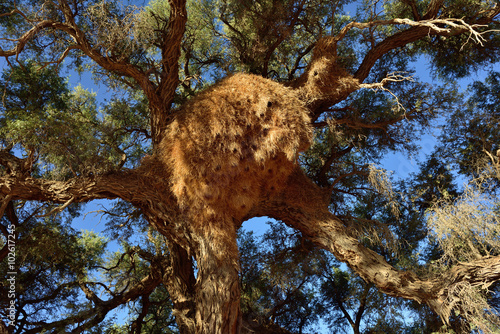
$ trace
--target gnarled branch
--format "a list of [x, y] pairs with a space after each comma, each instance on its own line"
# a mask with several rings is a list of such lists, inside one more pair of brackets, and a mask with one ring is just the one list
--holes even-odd
[[410, 271], [400, 271], [388, 264], [382, 256], [364, 246], [350, 234], [348, 228], [328, 210], [328, 197], [326, 192], [313, 184], [298, 167], [290, 177], [285, 188], [281, 194], [261, 202], [260, 206], [251, 211], [253, 216], [265, 215], [282, 221], [298, 230], [319, 247], [331, 252], [339, 260], [344, 262], [367, 282], [372, 283], [382, 292], [391, 296], [400, 297], [428, 304], [446, 323], [452, 310], [460, 307], [460, 301], [454, 295], [454, 288], [466, 283], [475, 286], [484, 287], [500, 279], [500, 256], [484, 258], [468, 263], [458, 264], [440, 275], [426, 279], [419, 278], [416, 274]]

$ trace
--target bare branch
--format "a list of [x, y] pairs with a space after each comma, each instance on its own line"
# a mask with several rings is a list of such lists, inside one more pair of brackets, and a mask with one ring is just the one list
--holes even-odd
[[40, 218], [50, 216], [57, 213], [61, 212], [71, 204], [74, 202], [74, 198], [72, 197], [62, 205], [55, 208], [46, 214], [34, 216], [37, 218]]
[[393, 96], [397, 104], [397, 108], [396, 112], [399, 112], [401, 109], [407, 111], [403, 105], [400, 101], [397, 95], [390, 90], [385, 87], [386, 84], [390, 82], [399, 82], [408, 81], [413, 82], [415, 81], [412, 76], [405, 76], [400, 72], [393, 72], [388, 74], [386, 78], [382, 79], [382, 81], [377, 83], [364, 83], [360, 84], [360, 88], [367, 88], [375, 90], [381, 90], [387, 92]]
[[79, 47], [74, 45], [73, 45], [66, 48], [57, 60], [49, 62], [45, 62], [43, 66], [40, 69], [40, 70], [52, 64], [60, 65], [69, 54], [70, 51], [72, 50], [79, 49]]
[[9, 16], [16, 14], [17, 14], [21, 15], [24, 19], [30, 22], [32, 21], [28, 19], [24, 13], [17, 9], [13, 9], [12, 11], [6, 13], [2, 13], [1, 12], [0, 17]]

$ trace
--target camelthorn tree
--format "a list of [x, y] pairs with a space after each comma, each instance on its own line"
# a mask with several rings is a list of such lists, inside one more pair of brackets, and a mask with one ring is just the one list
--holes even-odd
[[[454, 85], [428, 86], [412, 76], [412, 62], [422, 57], [431, 63], [435, 75], [452, 81], [498, 60], [500, 46], [497, 20], [500, 8], [496, 1], [399, 0], [362, 2], [307, 0], [273, 1], [239, 1], [181, 0], [155, 1], [144, 7], [96, 0], [8, 1], [0, 5], [1, 31], [0, 55], [5, 61], [1, 126], [0, 177], [1, 210], [6, 240], [13, 225], [18, 246], [36, 244], [29, 229], [46, 228], [46, 234], [66, 235], [53, 265], [68, 264], [64, 270], [75, 278], [56, 287], [51, 294], [83, 294], [88, 303], [62, 320], [32, 319], [27, 312], [16, 312], [13, 331], [32, 332], [44, 330], [81, 332], [101, 323], [109, 311], [129, 301], [141, 299], [143, 311], [132, 325], [134, 332], [148, 331], [143, 321], [152, 303], [170, 305], [180, 333], [239, 333], [247, 330], [248, 315], [242, 315], [237, 232], [244, 220], [267, 215], [300, 232], [303, 240], [334, 255], [362, 279], [385, 294], [424, 303], [447, 324], [454, 311], [467, 310], [462, 287], [469, 286], [480, 295], [474, 302], [487, 301], [487, 288], [500, 279], [500, 258], [496, 247], [464, 261], [443, 261], [438, 270], [414, 269], [390, 262], [375, 246], [363, 241], [370, 233], [389, 240], [389, 229], [380, 224], [374, 229], [353, 209], [355, 201], [372, 194], [392, 208], [393, 219], [406, 211], [397, 209], [397, 198], [386, 175], [376, 165], [386, 152], [417, 152], [418, 132], [428, 129], [433, 119], [450, 109], [457, 96]], [[163, 237], [155, 242], [156, 252], [131, 247], [123, 256], [142, 258], [148, 265], [129, 277], [122, 277], [114, 292], [105, 284], [90, 281], [85, 270], [99, 267], [102, 242], [93, 235], [70, 243], [68, 231], [39, 220], [71, 219], [84, 203], [100, 199], [119, 199], [119, 212], [133, 221], [144, 220]], [[118, 95], [98, 110], [94, 96], [80, 87], [71, 92], [57, 73], [64, 67], [90, 72]], [[470, 322], [482, 316], [478, 312], [463, 315]], [[35, 295], [25, 300], [25, 305], [41, 302]], [[346, 14], [356, 4], [360, 9], [354, 17]], [[79, 259], [58, 256], [68, 250]], [[173, 325], [164, 319], [159, 332]], [[102, 291], [111, 292], [108, 301], [100, 298]], [[494, 316], [485, 324], [494, 327]], [[7, 242], [1, 256], [7, 257]], [[37, 274], [25, 268], [26, 276]], [[485, 240], [471, 237], [471, 243]]]

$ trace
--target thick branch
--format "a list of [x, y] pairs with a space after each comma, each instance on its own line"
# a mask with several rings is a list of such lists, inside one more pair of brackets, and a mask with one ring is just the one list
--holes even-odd
[[23, 199], [21, 200], [49, 201], [55, 203], [65, 204], [69, 201], [74, 202], [85, 202], [97, 199], [113, 199], [119, 197], [128, 200], [134, 200], [137, 202], [138, 198], [134, 195], [134, 191], [141, 188], [139, 179], [136, 184], [132, 178], [128, 178], [129, 173], [118, 173], [109, 175], [96, 177], [83, 177], [73, 178], [67, 181], [54, 181], [39, 179], [28, 177], [24, 178], [9, 176], [0, 177], [0, 193], [5, 195], [10, 194], [14, 200]]
[[175, 91], [179, 83], [178, 68], [178, 63], [181, 52], [181, 43], [184, 35], [187, 19], [186, 0], [169, 0], [170, 8], [170, 14], [169, 21], [163, 41], [161, 53], [162, 57], [162, 67], [161, 80], [154, 94], [146, 92], [150, 101], [150, 105], [165, 106], [165, 109], [157, 108], [151, 108], [151, 132], [154, 146], [160, 142], [165, 127], [169, 122], [170, 115], [166, 112], [170, 107], [173, 102]]
[[377, 60], [390, 51], [421, 39], [427, 36], [435, 35], [446, 36], [452, 36], [464, 33], [469, 33], [472, 39], [481, 46], [485, 38], [482, 35], [491, 31], [479, 33], [478, 28], [484, 27], [486, 23], [490, 23], [494, 16], [498, 14], [500, 10], [500, 6], [497, 5], [488, 18], [482, 20], [476, 24], [470, 24], [461, 19], [433, 19], [418, 21], [414, 21], [407, 19], [396, 19], [384, 21], [375, 21], [364, 23], [360, 23], [354, 22], [347, 25], [335, 38], [340, 41], [350, 29], [355, 28], [363, 29], [379, 25], [409, 25], [411, 28], [392, 35], [379, 43], [368, 52], [354, 76], [357, 79], [361, 82], [367, 77], [371, 69]]
[[[24, 200], [50, 202], [66, 205], [73, 203], [86, 202], [98, 199], [111, 199], [120, 198], [143, 210], [144, 214], [153, 213], [164, 222], [172, 221], [178, 218], [177, 203], [173, 196], [168, 190], [168, 177], [166, 173], [162, 174], [163, 170], [156, 170], [162, 177], [154, 177], [149, 173], [152, 165], [135, 170], [130, 170], [87, 177], [83, 176], [72, 178], [66, 181], [56, 181], [10, 175], [0, 177], [0, 195], [9, 195], [12, 200]], [[161, 231], [168, 234], [166, 229], [171, 227], [161, 223]]]
[[312, 241], [318, 246], [333, 253], [337, 259], [346, 263], [367, 282], [372, 283], [381, 291], [389, 295], [414, 300], [420, 303], [427, 303], [445, 322], [449, 317], [452, 308], [459, 305], [451, 304], [450, 300], [456, 302], [455, 298], [449, 298], [448, 294], [453, 291], [453, 286], [465, 283], [480, 286], [500, 280], [500, 257], [482, 259], [472, 263], [458, 265], [438, 277], [427, 279], [421, 279], [412, 272], [397, 270], [387, 263], [382, 256], [364, 246], [350, 234], [348, 228], [328, 210], [328, 193], [314, 185], [298, 167], [295, 172], [291, 175], [283, 192], [275, 197], [262, 202], [260, 206], [253, 211], [252, 216], [264, 215], [281, 220], [300, 231], [304, 236]]
[[45, 20], [40, 22], [16, 40], [17, 44], [13, 48], [9, 50], [2, 50], [0, 47], [0, 56], [5, 57], [16, 56], [20, 54], [24, 49], [27, 43], [31, 40], [40, 32], [45, 29], [52, 28], [57, 29], [71, 33], [71, 29], [69, 26], [48, 20]]

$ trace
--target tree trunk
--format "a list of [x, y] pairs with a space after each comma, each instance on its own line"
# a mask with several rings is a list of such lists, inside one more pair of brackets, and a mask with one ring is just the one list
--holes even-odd
[[195, 298], [194, 294], [196, 281], [194, 274], [193, 262], [187, 251], [175, 242], [167, 241], [170, 256], [171, 270], [171, 275], [166, 275], [165, 285], [168, 290], [173, 306], [172, 312], [175, 317], [180, 333], [185, 334], [195, 333], [196, 329], [194, 316], [196, 311]]
[[[184, 212], [178, 216], [174, 223], [166, 222], [162, 219], [153, 217], [153, 211], [162, 216], [156, 207], [151, 211], [144, 207], [147, 212], [148, 220], [162, 233], [168, 236], [167, 242], [170, 254], [170, 265], [169, 270], [164, 277], [164, 283], [170, 295], [173, 305], [173, 312], [181, 334], [233, 334], [240, 333], [242, 320], [240, 308], [239, 259], [236, 231], [239, 224], [234, 222], [232, 218], [220, 216], [208, 209], [199, 211], [197, 215]], [[170, 239], [172, 230], [176, 233], [175, 241]]]
[[[236, 239], [236, 230], [243, 219], [235, 219], [223, 214], [217, 214], [206, 205], [201, 206], [202, 210], [191, 214], [187, 221], [185, 209], [179, 208], [173, 195], [169, 192], [168, 173], [161, 165], [153, 163], [132, 171], [110, 173], [98, 176], [74, 178], [66, 181], [49, 181], [11, 173], [0, 178], [0, 194], [7, 196], [3, 202], [20, 199], [48, 201], [63, 204], [63, 208], [71, 203], [84, 202], [94, 199], [119, 197], [141, 208], [146, 218], [163, 234], [175, 242], [171, 257], [172, 277], [167, 283], [174, 282], [169, 288], [176, 311], [187, 310], [179, 327], [186, 333], [239, 333], [241, 325], [240, 296], [238, 271], [239, 267], [239, 257]], [[355, 238], [349, 234], [349, 229], [328, 210], [330, 191], [321, 189], [310, 180], [296, 165], [292, 173], [284, 183], [283, 187], [275, 188], [263, 187], [260, 200], [246, 215], [246, 219], [258, 216], [269, 216], [283, 221], [299, 231], [318, 246], [331, 252], [341, 261], [345, 262], [366, 281], [374, 283], [380, 290], [388, 295], [410, 299], [429, 305], [446, 322], [453, 308], [460, 310], [462, 301], [456, 291], [465, 284], [481, 288], [500, 280], [500, 257], [487, 257], [468, 263], [459, 264], [436, 277], [423, 280], [411, 272], [398, 271], [387, 263], [382, 256], [365, 247]], [[138, 287], [128, 291], [111, 305], [107, 303], [102, 306], [106, 311], [124, 300], [129, 300], [150, 292], [148, 288], [155, 288], [164, 273], [158, 271], [145, 279]], [[5, 152], [0, 158], [10, 159], [13, 171], [23, 171], [21, 159], [15, 159]], [[197, 261], [198, 269], [196, 283], [192, 266], [192, 257]], [[6, 208], [5, 204], [0, 211]]]
[[196, 286], [196, 334], [235, 334], [240, 332], [241, 326], [240, 296], [239, 277], [239, 257], [236, 239], [236, 230], [232, 219], [212, 215], [208, 221], [204, 221], [202, 226], [195, 226], [195, 236], [197, 245], [196, 258], [198, 269], [198, 274]]

